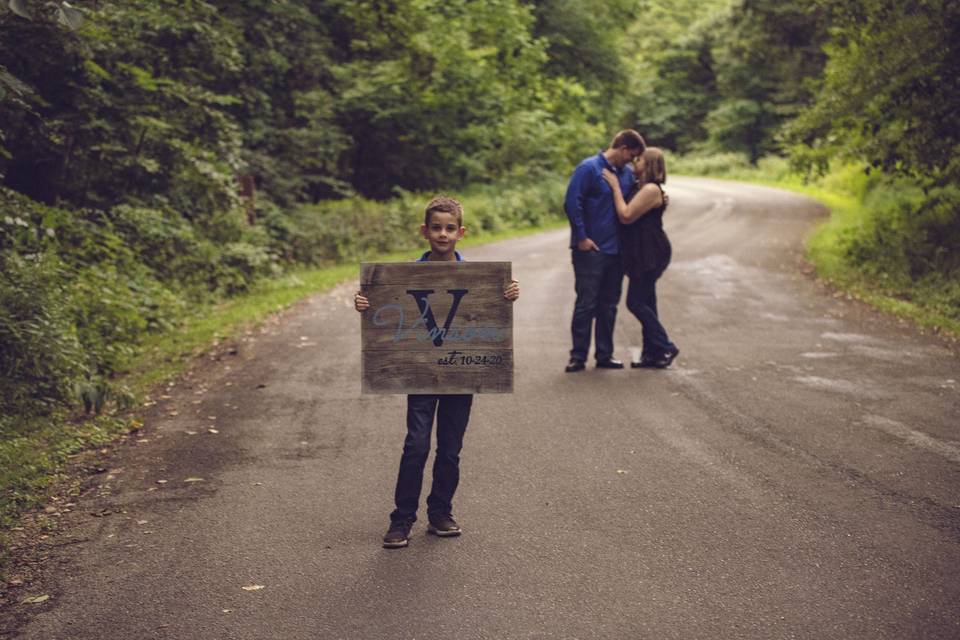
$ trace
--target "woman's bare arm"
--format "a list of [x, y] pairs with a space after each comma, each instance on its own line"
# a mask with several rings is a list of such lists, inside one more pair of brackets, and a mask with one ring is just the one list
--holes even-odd
[[641, 188], [631, 200], [626, 209], [625, 213], [621, 215], [618, 209], [618, 215], [622, 223], [627, 224], [631, 224], [650, 211], [663, 204], [662, 194], [656, 184], [649, 183], [642, 186]]
[[603, 169], [602, 176], [612, 189], [614, 202], [618, 217], [622, 220], [627, 214], [628, 206], [624, 199], [621, 189], [618, 177], [614, 173], [607, 169]]
[[604, 168], [603, 177], [612, 188], [615, 207], [620, 221], [625, 224], [631, 224], [648, 212], [664, 203], [660, 190], [656, 185], [651, 183], [645, 184], [631, 200], [629, 204], [625, 202], [616, 174]]

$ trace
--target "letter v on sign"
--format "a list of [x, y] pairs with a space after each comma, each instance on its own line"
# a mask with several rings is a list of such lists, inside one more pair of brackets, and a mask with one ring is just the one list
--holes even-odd
[[439, 331], [432, 309], [429, 304], [428, 297], [435, 290], [407, 290], [406, 293], [412, 295], [418, 306], [420, 313], [426, 324], [426, 327], [433, 339], [434, 346], [442, 346], [444, 337], [445, 337], [455, 316], [461, 300], [468, 293], [469, 289], [452, 289], [446, 291], [453, 295], [453, 303], [446, 317], [443, 330]]

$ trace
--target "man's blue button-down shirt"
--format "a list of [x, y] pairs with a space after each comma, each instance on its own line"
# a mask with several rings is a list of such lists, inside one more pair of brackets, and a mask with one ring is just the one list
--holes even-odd
[[575, 248], [579, 240], [589, 237], [597, 244], [601, 252], [614, 255], [619, 253], [618, 220], [611, 189], [602, 176], [602, 170], [606, 168], [619, 175], [622, 193], [627, 194], [634, 180], [633, 173], [629, 164], [617, 171], [600, 152], [595, 156], [585, 159], [575, 170], [568, 185], [564, 205], [571, 227], [571, 248]]

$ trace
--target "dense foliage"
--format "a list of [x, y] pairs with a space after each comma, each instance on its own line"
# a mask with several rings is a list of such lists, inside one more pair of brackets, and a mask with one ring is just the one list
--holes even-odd
[[[513, 180], [526, 187], [470, 190], [476, 224], [489, 230], [535, 222], [560, 202], [536, 187], [553, 182], [583, 150], [598, 147], [606, 136], [590, 97], [609, 80], [599, 63], [586, 84], [547, 63], [553, 28], [528, 5], [514, 0], [422, 2], [251, 0], [247, 2], [142, 0], [54, 3], [3, 0], [0, 11], [0, 246], [4, 266], [0, 283], [0, 413], [8, 417], [41, 413], [97, 394], [147, 332], [170, 329], [188, 305], [244, 291], [255, 281], [297, 264], [316, 265], [411, 245], [423, 197], [413, 192]], [[239, 198], [238, 177], [254, 177], [257, 203]], [[595, 25], [610, 40], [610, 19]]]
[[888, 0], [864, 0], [854, 3], [832, 0], [818, 0], [830, 19], [832, 38], [828, 46], [829, 61], [823, 75], [816, 80], [816, 99], [805, 105], [801, 117], [788, 127], [789, 139], [798, 144], [793, 151], [799, 164], [824, 166], [837, 155], [865, 161], [887, 173], [914, 178], [922, 183], [947, 184], [960, 182], [960, 4], [947, 0], [905, 3]]
[[839, 159], [867, 166], [869, 175], [862, 197], [860, 223], [849, 227], [837, 241], [845, 263], [896, 296], [928, 306], [944, 317], [960, 321], [960, 81], [960, 4], [946, 0], [900, 3], [889, 0], [862, 0], [854, 3], [831, 0], [818, 0], [817, 6], [827, 16], [831, 29], [826, 70], [811, 83], [815, 95], [783, 132], [795, 165], [809, 172], [824, 172]]
[[[693, 2], [651, 2], [651, 18], [631, 27], [626, 49], [636, 45], [643, 53], [633, 65], [632, 108], [624, 123], [637, 123], [651, 141], [688, 155], [686, 166], [723, 174], [743, 163], [758, 164], [769, 154], [788, 155], [794, 167], [809, 177], [847, 174], [851, 165], [861, 172], [857, 222], [845, 224], [829, 244], [845, 268], [890, 295], [933, 307], [940, 316], [960, 321], [960, 106], [960, 4], [944, 0], [905, 3], [892, 0], [737, 0], [713, 3], [713, 8], [694, 20]], [[647, 37], [650, 33], [666, 36], [654, 41]]]
[[[608, 132], [597, 128], [588, 90], [577, 78], [548, 70], [548, 38], [534, 35], [534, 10], [515, 0], [454, 0], [438, 2], [226, 1], [132, 0], [87, 2], [84, 25], [74, 32], [53, 21], [29, 21], [10, 13], [0, 13], [0, 73], [9, 95], [0, 105], [0, 171], [5, 185], [46, 203], [106, 207], [120, 202], [172, 208], [194, 219], [204, 212], [230, 208], [237, 174], [255, 175], [260, 190], [283, 206], [358, 193], [383, 199], [397, 188], [417, 190], [493, 181], [531, 168], [562, 170], [582, 149], [600, 145]], [[590, 76], [590, 89], [601, 90], [608, 86]], [[609, 29], [609, 19], [595, 28]]]
[[297, 265], [325, 264], [413, 244], [410, 233], [427, 193], [442, 190], [465, 193], [476, 228], [490, 230], [534, 224], [559, 213], [563, 180], [578, 159], [601, 148], [615, 129], [632, 125], [654, 143], [680, 153], [709, 154], [716, 161], [762, 164], [769, 154], [786, 154], [805, 172], [825, 171], [835, 159], [875, 168], [870, 187], [905, 194], [881, 203], [864, 196], [873, 216], [845, 239], [847, 256], [858, 268], [903, 282], [956, 282], [960, 215], [957, 207], [960, 9], [946, 0], [896, 4], [890, 0], [619, 0], [592, 4], [566, 0], [82, 0], [0, 0], [0, 416], [42, 414], [56, 407], [100, 404], [109, 381], [148, 332], [171, 330], [188, 307], [246, 291], [253, 283]]
[[739, 0], [707, 3], [713, 11], [694, 10], [699, 3], [654, 2], [652, 19], [636, 23], [630, 36], [639, 41], [644, 54], [634, 67], [632, 118], [651, 139], [675, 151], [709, 150], [713, 152], [741, 152], [755, 163], [761, 156], [779, 151], [778, 131], [812, 99], [808, 81], [819, 75], [827, 58], [822, 49], [828, 37], [825, 11], [809, 0]]

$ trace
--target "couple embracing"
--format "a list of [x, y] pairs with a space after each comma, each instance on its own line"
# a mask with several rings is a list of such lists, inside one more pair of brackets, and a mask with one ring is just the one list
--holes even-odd
[[659, 320], [656, 301], [656, 282], [669, 264], [672, 249], [662, 226], [662, 216], [669, 201], [661, 186], [666, 180], [665, 162], [660, 148], [647, 148], [641, 135], [633, 130], [624, 130], [616, 135], [607, 149], [581, 162], [571, 177], [565, 197], [565, 208], [571, 227], [571, 245], [576, 294], [572, 323], [573, 344], [566, 372], [576, 372], [585, 369], [593, 329], [595, 340], [595, 355], [597, 368], [621, 369], [625, 365], [614, 357], [613, 334], [624, 274], [628, 275], [627, 307], [642, 324], [643, 346], [640, 362], [631, 362], [631, 367], [667, 368], [679, 352]]

